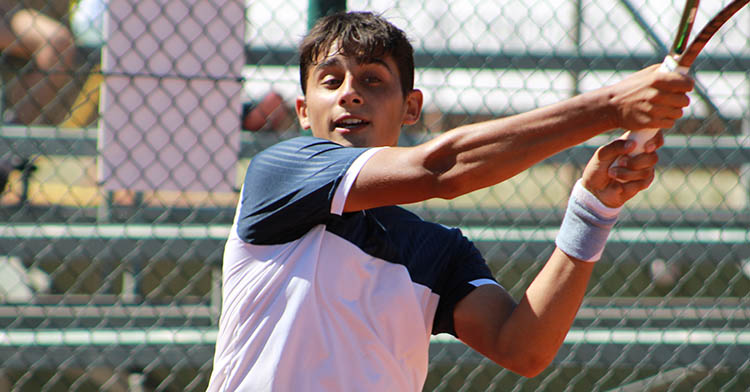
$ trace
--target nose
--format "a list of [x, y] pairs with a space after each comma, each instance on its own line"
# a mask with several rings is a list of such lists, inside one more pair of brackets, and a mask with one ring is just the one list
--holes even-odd
[[339, 100], [339, 104], [343, 106], [352, 105], [361, 105], [363, 102], [363, 98], [359, 92], [353, 77], [349, 75], [345, 79], [341, 86], [341, 94]]

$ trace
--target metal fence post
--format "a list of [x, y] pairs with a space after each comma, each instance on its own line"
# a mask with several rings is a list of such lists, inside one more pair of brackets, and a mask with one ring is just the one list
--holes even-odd
[[308, 29], [312, 28], [316, 21], [321, 17], [337, 12], [346, 10], [346, 0], [310, 0], [308, 7]]

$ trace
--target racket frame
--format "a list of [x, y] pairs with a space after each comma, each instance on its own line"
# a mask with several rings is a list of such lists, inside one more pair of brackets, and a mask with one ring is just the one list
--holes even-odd
[[[675, 71], [687, 75], [694, 61], [708, 42], [723, 25], [737, 12], [750, 2], [750, 0], [734, 0], [728, 4], [705, 25], [693, 41], [687, 44], [698, 10], [699, 0], [686, 0], [676, 36], [671, 49], [659, 68], [659, 72], [670, 72]], [[636, 148], [628, 155], [633, 156], [643, 152], [645, 143], [656, 135], [659, 129], [645, 129], [636, 131], [627, 131], [621, 138], [636, 141]], [[617, 160], [612, 166], [617, 166]]]

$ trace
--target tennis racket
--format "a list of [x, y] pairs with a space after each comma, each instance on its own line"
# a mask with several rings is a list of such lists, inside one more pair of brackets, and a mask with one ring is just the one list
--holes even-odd
[[[699, 0], [687, 0], [681, 18], [673, 45], [661, 66], [659, 71], [666, 72], [676, 71], [686, 75], [696, 58], [708, 42], [723, 25], [736, 13], [747, 4], [750, 0], [734, 0], [730, 2], [708, 22], [688, 46], [688, 42], [699, 4]], [[645, 142], [654, 137], [660, 129], [645, 129], [637, 131], [629, 131], [622, 137], [628, 140], [634, 140], [637, 144], [637, 148], [629, 155], [636, 155], [642, 153]]]

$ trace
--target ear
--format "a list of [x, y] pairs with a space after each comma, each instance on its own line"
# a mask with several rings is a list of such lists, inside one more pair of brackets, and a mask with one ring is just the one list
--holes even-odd
[[310, 123], [307, 111], [306, 101], [304, 96], [298, 96], [295, 103], [295, 107], [298, 119], [301, 127], [306, 130], [310, 128]]
[[404, 116], [403, 125], [412, 125], [416, 123], [419, 119], [421, 114], [423, 102], [423, 95], [421, 90], [415, 89], [409, 92], [406, 98], [406, 112]]

